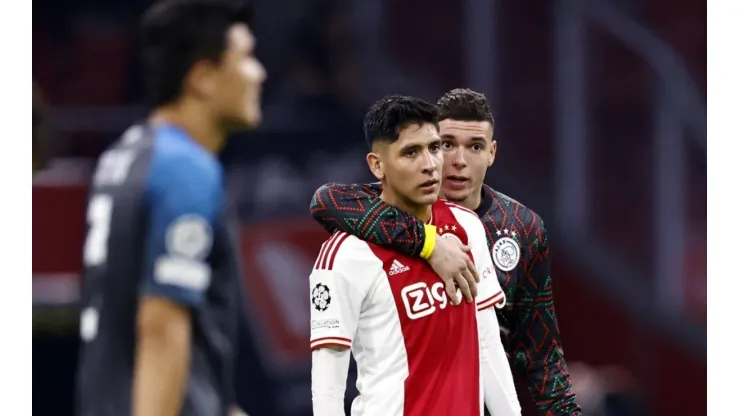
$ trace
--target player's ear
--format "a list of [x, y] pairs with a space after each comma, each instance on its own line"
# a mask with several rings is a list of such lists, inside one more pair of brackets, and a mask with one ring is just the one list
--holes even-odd
[[216, 65], [212, 62], [205, 60], [201, 60], [194, 63], [186, 77], [186, 84], [189, 91], [198, 97], [205, 98], [209, 98], [215, 93], [217, 85], [216, 79], [217, 71]]
[[493, 140], [490, 147], [489, 156], [488, 167], [492, 166], [493, 162], [494, 164], [497, 148], [497, 141]]
[[382, 181], [384, 177], [382, 166], [382, 162], [378, 153], [372, 152], [367, 154], [366, 159], [369, 168], [373, 175], [380, 181]]

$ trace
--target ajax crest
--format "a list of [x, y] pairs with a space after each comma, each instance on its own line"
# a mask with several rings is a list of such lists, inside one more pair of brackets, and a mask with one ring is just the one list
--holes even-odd
[[[517, 242], [511, 237], [506, 236], [498, 239], [494, 244], [492, 251], [492, 257], [497, 268], [503, 271], [508, 272], [514, 269], [519, 262], [521, 254], [520, 248]], [[496, 233], [500, 236], [500, 231]], [[516, 236], [515, 235], [512, 231], [512, 236]], [[506, 234], [508, 234], [508, 230], [506, 230]]]

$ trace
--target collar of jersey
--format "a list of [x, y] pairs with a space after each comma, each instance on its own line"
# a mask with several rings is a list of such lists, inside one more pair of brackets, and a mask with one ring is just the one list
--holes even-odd
[[164, 123], [153, 126], [153, 130], [155, 133], [171, 135], [180, 139], [185, 140], [190, 142], [194, 142], [194, 140], [190, 134], [183, 128], [174, 124], [168, 123]]
[[488, 187], [487, 185], [483, 184], [481, 191], [482, 196], [480, 205], [473, 211], [480, 217], [481, 217], [489, 211], [493, 205], [494, 200], [493, 199], [493, 192], [492, 188]]

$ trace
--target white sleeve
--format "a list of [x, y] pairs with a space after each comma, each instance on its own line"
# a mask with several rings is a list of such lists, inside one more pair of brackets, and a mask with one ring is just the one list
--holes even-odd
[[371, 278], [360, 271], [367, 269], [362, 262], [364, 259], [362, 247], [367, 248], [366, 244], [344, 233], [336, 233], [323, 245], [310, 277], [310, 314], [311, 320], [310, 343], [312, 351], [312, 371], [311, 378], [313, 409], [315, 416], [344, 416], [344, 398], [352, 341], [358, 326], [364, 298], [371, 285]]
[[346, 349], [336, 350], [329, 348], [319, 348], [312, 352], [311, 386], [313, 407], [313, 414], [319, 416], [344, 416], [344, 397], [350, 360], [350, 351]]
[[358, 322], [363, 295], [352, 287], [339, 270], [314, 270], [310, 278], [311, 290], [311, 336], [312, 362], [311, 383], [313, 414], [319, 416], [344, 416], [344, 395], [350, 359], [350, 347]]
[[314, 270], [310, 277], [311, 299], [311, 318], [310, 345], [312, 350], [326, 346], [351, 348], [353, 338], [358, 325], [364, 293], [352, 285], [341, 272], [334, 270]]
[[[361, 267], [359, 261], [355, 261], [356, 251], [353, 247], [357, 242], [346, 240], [326, 250], [335, 252], [323, 253], [324, 257], [334, 256], [334, 262], [327, 262], [317, 261], [310, 278], [311, 320], [310, 345], [312, 350], [328, 346], [342, 348], [351, 348], [352, 340], [357, 329], [363, 301], [367, 291], [369, 277], [352, 272], [352, 267]], [[352, 280], [347, 276], [351, 274]]]
[[484, 226], [478, 217], [474, 214], [459, 210], [457, 216], [458, 220], [465, 229], [468, 236], [468, 244], [471, 248], [471, 252], [480, 280], [478, 287], [478, 293], [476, 299], [478, 310], [483, 310], [495, 305], [499, 309], [505, 305], [506, 298], [496, 275], [490, 251], [489, 252]]
[[499, 326], [495, 309], [489, 308], [478, 312], [478, 325], [481, 353], [481, 373], [484, 402], [492, 416], [521, 416], [521, 409], [518, 399], [511, 369], [499, 333]]

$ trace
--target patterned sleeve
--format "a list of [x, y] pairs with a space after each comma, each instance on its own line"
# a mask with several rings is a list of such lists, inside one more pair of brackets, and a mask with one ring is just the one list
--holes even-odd
[[380, 184], [340, 184], [330, 183], [322, 186], [315, 192], [310, 205], [310, 212], [314, 219], [326, 230], [331, 233], [337, 230], [343, 231], [375, 244], [392, 247], [399, 252], [413, 256], [418, 256], [423, 250], [426, 235], [423, 221], [384, 202], [379, 197], [381, 191]]
[[526, 257], [524, 273], [529, 285], [518, 285], [507, 350], [511, 352], [518, 370], [524, 374], [540, 414], [544, 416], [582, 415], [580, 407], [576, 403], [576, 397], [572, 387], [564, 356], [554, 308], [547, 233], [541, 218], [535, 215], [536, 231], [525, 240], [523, 249]]

